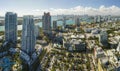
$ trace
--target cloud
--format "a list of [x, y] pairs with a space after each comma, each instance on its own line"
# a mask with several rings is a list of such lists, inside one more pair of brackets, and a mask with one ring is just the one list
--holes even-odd
[[68, 15], [72, 14], [77, 15], [81, 15], [85, 14], [92, 15], [120, 15], [120, 8], [116, 6], [113, 6], [115, 5], [108, 7], [104, 7], [106, 6], [102, 5], [98, 8], [88, 7], [79, 6], [71, 8], [65, 9], [62, 8], [60, 9], [61, 8], [57, 9], [53, 8], [41, 10], [37, 9], [33, 11], [37, 14], [35, 15], [42, 15], [44, 11], [45, 12], [50, 12], [52, 16], [53, 15], [62, 15], [60, 14]]
[[[86, 14], [91, 15], [113, 15], [118, 16], [119, 15], [120, 17], [120, 7], [115, 6], [115, 5], [107, 7], [103, 5], [102, 4], [99, 8], [87, 7], [82, 6], [78, 6], [71, 8], [56, 8], [42, 9], [29, 10], [25, 9], [27, 10], [23, 9], [25, 10], [13, 10], [13, 12], [15, 12], [19, 15], [17, 16], [30, 15], [28, 14], [32, 15], [36, 15], [35, 16], [39, 15], [43, 15], [44, 12], [50, 12], [51, 15], [64, 15], [62, 14], [67, 15], [72, 15], [70, 14], [78, 15], [82, 15]], [[1, 10], [0, 15], [3, 15], [4, 17], [5, 13], [6, 12], [8, 11], [6, 10]]]

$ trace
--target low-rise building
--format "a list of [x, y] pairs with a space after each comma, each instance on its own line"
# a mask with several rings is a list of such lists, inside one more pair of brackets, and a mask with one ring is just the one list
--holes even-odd
[[64, 35], [63, 43], [63, 47], [67, 48], [69, 51], [85, 51], [86, 49], [86, 44], [84, 40], [82, 40], [86, 37], [83, 35], [66, 35], [65, 37]]
[[85, 51], [86, 50], [86, 46], [85, 42], [84, 42], [81, 40], [72, 39], [70, 42], [72, 45], [75, 51]]
[[105, 54], [102, 48], [97, 46], [94, 48], [94, 54], [95, 58], [98, 58], [96, 59], [103, 57], [105, 57]]
[[113, 38], [109, 38], [109, 43], [111, 48], [116, 48], [118, 44], [118, 42]]
[[29, 63], [30, 62], [30, 58], [29, 55], [24, 52], [20, 50], [20, 57], [24, 60], [25, 60], [26, 63]]
[[107, 57], [101, 57], [103, 58], [99, 58], [98, 61], [98, 71], [116, 71], [115, 66], [114, 68], [114, 64], [113, 66], [109, 61]]
[[88, 40], [87, 44], [88, 42], [88, 46], [90, 49], [94, 48], [95, 44], [95, 40]]
[[119, 43], [116, 50], [118, 50], [116, 51], [120, 53], [120, 41]]
[[106, 31], [104, 30], [105, 31], [101, 31], [99, 37], [99, 41], [101, 45], [102, 43], [102, 45], [107, 47], [108, 45], [108, 35]]

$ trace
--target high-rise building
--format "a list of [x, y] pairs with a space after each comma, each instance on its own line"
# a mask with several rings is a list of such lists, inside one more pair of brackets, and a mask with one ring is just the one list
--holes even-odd
[[111, 15], [106, 16], [109, 17], [107, 19], [109, 23], [110, 21], [111, 23], [112, 19]]
[[94, 21], [96, 24], [97, 20], [97, 16], [94, 16]]
[[34, 23], [33, 16], [31, 15], [26, 15], [28, 16], [24, 16], [23, 19], [23, 24], [22, 29], [23, 27], [22, 32], [22, 46], [21, 46], [23, 51], [27, 53], [27, 54], [31, 56], [35, 50], [35, 46], [36, 40], [35, 32], [34, 29], [35, 31], [34, 27]]
[[108, 46], [108, 35], [106, 31], [101, 31], [100, 34], [99, 39], [100, 43], [104, 46]]
[[99, 16], [101, 15], [97, 16], [97, 22], [99, 22], [100, 24], [101, 20], [101, 16]]
[[53, 28], [54, 30], [57, 29], [57, 21], [53, 21]]
[[79, 17], [76, 16], [75, 19], [75, 23], [78, 28], [80, 25], [80, 21]]
[[47, 13], [44, 12], [44, 15], [42, 17], [42, 24], [43, 32], [46, 33], [50, 33], [51, 31], [51, 17], [49, 12]]
[[66, 16], [64, 16], [63, 19], [63, 29], [65, 29], [66, 25]]
[[98, 15], [94, 17], [94, 22], [96, 23], [100, 23], [101, 21], [101, 17], [102, 16]]
[[17, 14], [12, 12], [7, 12], [5, 16], [5, 41], [11, 42], [15, 44], [16, 46], [17, 38]]
[[40, 27], [37, 25], [35, 25], [35, 32], [36, 38], [39, 37], [40, 33]]

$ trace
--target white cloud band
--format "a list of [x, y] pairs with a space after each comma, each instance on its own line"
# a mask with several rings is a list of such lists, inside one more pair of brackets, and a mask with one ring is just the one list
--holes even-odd
[[106, 7], [103, 5], [98, 8], [87, 7], [79, 6], [67, 9], [56, 9], [52, 8], [48, 9], [40, 10], [39, 9], [33, 10], [36, 15], [42, 15], [44, 11], [45, 12], [49, 12], [53, 15], [59, 15], [63, 14], [68, 15], [72, 14], [77, 15], [81, 15], [85, 14], [92, 15], [120, 15], [120, 8], [116, 6], [113, 6], [115, 5], [108, 7]]
[[[102, 5], [98, 8], [89, 7], [77, 6], [72, 8], [64, 9], [63, 8], [55, 9], [56, 8], [43, 9], [29, 10], [30, 11], [26, 10], [18, 10], [20, 11], [16, 10], [12, 10], [12, 11], [17, 13], [19, 15], [17, 16], [30, 15], [28, 14], [32, 15], [36, 15], [35, 16], [39, 15], [43, 15], [44, 12], [50, 12], [51, 15], [63, 15], [61, 14], [68, 15], [72, 15], [70, 14], [78, 15], [82, 15], [86, 14], [91, 15], [111, 15], [120, 16], [120, 7], [115, 6], [115, 5], [107, 7], [106, 7], [103, 5]], [[6, 14], [4, 13], [8, 11], [4, 10], [1, 10], [0, 15], [4, 15], [3, 16]]]

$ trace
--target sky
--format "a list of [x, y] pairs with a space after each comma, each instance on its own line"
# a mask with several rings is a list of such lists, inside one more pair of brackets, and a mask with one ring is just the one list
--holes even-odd
[[92, 15], [120, 15], [120, 0], [0, 0], [0, 16], [4, 16], [6, 12], [15, 12], [19, 15], [17, 16], [30, 15], [41, 15], [45, 12], [50, 12], [52, 16], [53, 15], [59, 15], [63, 14], [67, 15], [70, 14], [81, 15], [85, 14]]

